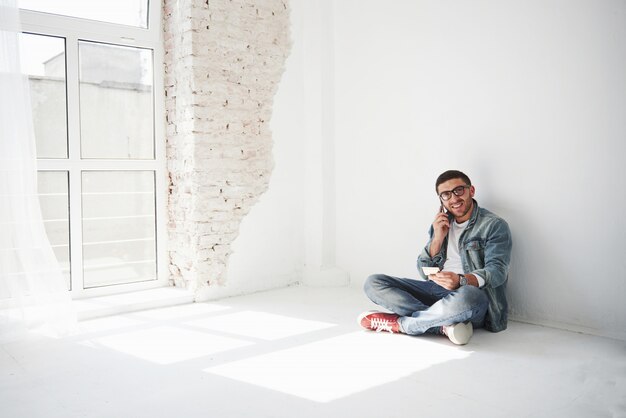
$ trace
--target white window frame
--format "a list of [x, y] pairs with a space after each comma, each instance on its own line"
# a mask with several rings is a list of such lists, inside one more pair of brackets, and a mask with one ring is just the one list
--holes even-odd
[[[149, 1], [148, 29], [25, 10], [20, 10], [21, 28], [22, 32], [66, 38], [67, 129], [69, 154], [67, 159], [38, 159], [38, 171], [69, 171], [70, 243], [71, 293], [74, 299], [142, 290], [166, 286], [168, 282], [167, 227], [167, 175], [165, 141], [165, 105], [163, 71], [164, 53], [161, 20], [161, 6], [159, 1]], [[125, 46], [146, 48], [153, 50], [154, 138], [154, 160], [107, 160], [81, 159], [80, 151], [79, 88], [79, 72], [78, 49], [81, 40]], [[156, 237], [157, 276], [156, 280], [83, 289], [83, 284], [81, 176], [83, 171], [142, 170], [155, 172]]]

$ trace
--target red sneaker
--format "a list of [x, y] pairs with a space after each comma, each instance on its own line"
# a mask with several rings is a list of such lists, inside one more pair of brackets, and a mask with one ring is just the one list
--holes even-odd
[[357, 321], [359, 325], [366, 329], [378, 332], [383, 331], [387, 331], [393, 333], [402, 333], [398, 321], [399, 315], [391, 313], [387, 313], [375, 311], [369, 311], [363, 313], [358, 317]]

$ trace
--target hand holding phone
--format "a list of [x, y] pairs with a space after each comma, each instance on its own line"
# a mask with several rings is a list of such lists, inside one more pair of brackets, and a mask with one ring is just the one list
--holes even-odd
[[447, 235], [450, 225], [447, 213], [442, 203], [438, 212], [432, 226], [433, 226], [435, 237], [441, 240]]

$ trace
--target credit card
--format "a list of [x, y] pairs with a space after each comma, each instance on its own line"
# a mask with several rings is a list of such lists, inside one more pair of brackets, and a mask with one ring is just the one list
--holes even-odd
[[437, 267], [422, 267], [422, 269], [425, 275], [435, 274], [439, 272], [441, 270]]

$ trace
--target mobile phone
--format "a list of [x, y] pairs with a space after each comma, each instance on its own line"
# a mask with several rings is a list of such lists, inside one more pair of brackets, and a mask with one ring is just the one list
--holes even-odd
[[440, 206], [440, 212], [443, 213], [447, 213], [447, 211], [442, 203]]

